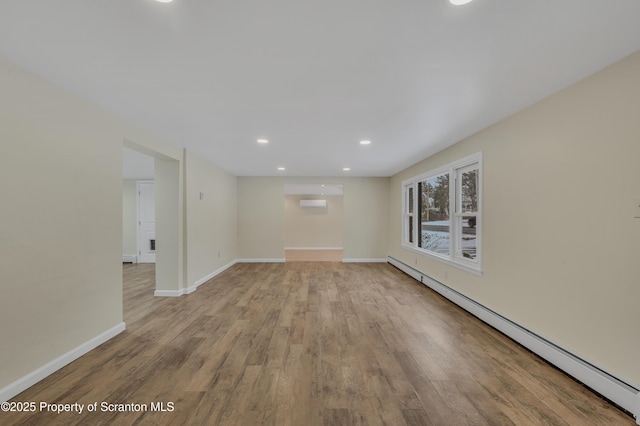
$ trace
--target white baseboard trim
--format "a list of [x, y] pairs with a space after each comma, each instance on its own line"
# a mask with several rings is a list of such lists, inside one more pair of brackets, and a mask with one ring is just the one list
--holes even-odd
[[192, 293], [196, 291], [197, 290], [197, 286], [193, 285], [193, 286], [188, 287], [184, 289], [183, 288], [182, 295], [187, 295]]
[[154, 296], [157, 297], [178, 297], [186, 293], [186, 289], [183, 289], [179, 290], [155, 290], [154, 292]]
[[386, 263], [388, 262], [388, 258], [343, 258], [343, 263]]
[[245, 258], [241, 259], [237, 259], [237, 263], [284, 263], [286, 259], [282, 258]]
[[[219, 268], [211, 273], [200, 279], [196, 281], [192, 287], [189, 287], [189, 289], [193, 288], [193, 291], [206, 282], [233, 266], [237, 263], [237, 260], [233, 260], [233, 261]], [[188, 294], [191, 292], [187, 293]]]
[[326, 250], [343, 250], [343, 247], [285, 247], [285, 250], [294, 250], [292, 251], [299, 250], [319, 250], [317, 251]]
[[212, 278], [218, 275], [238, 262], [238, 260], [234, 260], [195, 282], [192, 286], [179, 290], [154, 290], [154, 297], [179, 297], [183, 295], [190, 294], [196, 291], [198, 287], [206, 282]]
[[5, 402], [62, 368], [68, 364], [124, 331], [126, 327], [124, 322], [122, 322], [84, 343], [41, 367], [1, 389], [0, 390], [0, 402]]
[[137, 256], [132, 254], [123, 254], [122, 259], [123, 263], [137, 263]]
[[526, 329], [469, 298], [392, 257], [388, 257], [388, 262], [399, 269], [427, 286], [522, 345], [619, 406], [631, 413], [636, 418], [636, 423], [640, 425], [640, 390], [601, 369], [574, 355], [550, 341]]

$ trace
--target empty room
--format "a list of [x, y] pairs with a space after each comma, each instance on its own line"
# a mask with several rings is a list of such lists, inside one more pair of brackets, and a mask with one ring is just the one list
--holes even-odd
[[421, 2], [341, 1], [220, 2], [199, 0], [57, 1], [31, 0], [0, 3], [0, 345], [0, 425], [103, 424], [216, 425], [640, 425], [640, 319], [640, 119], [640, 4], [637, 0], [537, 2], [505, 0], [429, 0]]

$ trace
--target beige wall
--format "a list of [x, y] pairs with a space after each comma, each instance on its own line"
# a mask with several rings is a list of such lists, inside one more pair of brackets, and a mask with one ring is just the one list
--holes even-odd
[[187, 255], [185, 248], [184, 240], [183, 205], [183, 194], [181, 176], [181, 162], [174, 159], [166, 159], [155, 157], [154, 162], [155, 228], [156, 244], [155, 250], [156, 264], [155, 272], [156, 284], [156, 291], [169, 292], [181, 292], [185, 286], [185, 264]]
[[[187, 152], [186, 161], [186, 221], [187, 251], [189, 255], [187, 261], [187, 286], [192, 287], [195, 283], [236, 259], [237, 255], [237, 178], [210, 163]], [[201, 192], [205, 195], [200, 199]]]
[[389, 178], [354, 178], [345, 181], [344, 190], [345, 229], [344, 240], [344, 259], [386, 259], [388, 252], [388, 229], [387, 225], [389, 212]]
[[345, 259], [385, 259], [387, 254], [387, 238], [389, 183], [389, 178], [362, 178], [254, 177], [238, 177], [238, 257], [242, 259], [283, 259], [285, 243], [284, 185], [308, 183], [343, 184], [344, 190], [344, 230], [343, 243]]
[[0, 354], [0, 389], [94, 337], [120, 324], [122, 320], [122, 279], [121, 275], [122, 235], [122, 161], [123, 125], [106, 113], [0, 59], [0, 192], [2, 199], [0, 205], [0, 282], [3, 292], [0, 302], [0, 340], [2, 347]]
[[[342, 248], [343, 244], [344, 222], [343, 196], [297, 195], [285, 195], [285, 247], [290, 248]], [[310, 200], [327, 200], [327, 208], [300, 208], [301, 199]]]
[[[640, 263], [640, 220], [632, 217], [633, 198], [640, 198], [640, 129], [640, 52], [592, 76], [403, 171], [391, 179], [390, 255], [408, 264], [594, 364], [640, 388], [638, 314]], [[484, 275], [478, 277], [401, 248], [401, 184], [403, 180], [478, 151], [484, 155], [483, 262]]]
[[122, 255], [137, 255], [137, 228], [136, 224], [137, 220], [137, 211], [136, 184], [137, 180], [133, 179], [123, 179], [122, 184], [122, 235]]
[[238, 177], [238, 220], [237, 224], [238, 234], [238, 259], [284, 259], [284, 180], [280, 178], [244, 177]]

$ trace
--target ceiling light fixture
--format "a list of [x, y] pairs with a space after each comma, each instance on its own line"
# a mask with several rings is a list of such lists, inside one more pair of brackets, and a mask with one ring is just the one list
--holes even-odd
[[266, 139], [258, 139], [257, 142], [261, 144], [267, 144], [268, 142], [268, 140]]
[[173, 1], [174, 0], [155, 0], [162, 3], [169, 3]]
[[361, 140], [360, 143], [362, 145], [367, 145], [371, 144], [371, 141], [369, 140]]
[[473, 0], [449, 0], [451, 4], [456, 5], [463, 5], [468, 3], [472, 1]]
[[343, 171], [350, 171], [351, 169], [347, 167], [343, 168]]
[[285, 167], [278, 167], [277, 170], [282, 171], [286, 170], [285, 169]]

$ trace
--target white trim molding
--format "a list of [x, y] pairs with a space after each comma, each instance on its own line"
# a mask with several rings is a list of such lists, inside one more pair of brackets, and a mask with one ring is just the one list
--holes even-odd
[[137, 256], [134, 254], [123, 254], [122, 258], [122, 262], [125, 263], [133, 263], [133, 264], [137, 263]]
[[22, 392], [90, 351], [119, 334], [126, 329], [125, 323], [122, 322], [98, 335], [41, 367], [1, 389], [0, 390], [0, 402], [5, 402], [9, 400]]
[[319, 250], [317, 251], [326, 250], [343, 250], [343, 247], [285, 247], [285, 250]]
[[237, 263], [284, 263], [286, 259], [282, 258], [245, 258], [241, 259], [237, 259]]
[[155, 290], [154, 292], [154, 296], [157, 297], [177, 297], [181, 296], [186, 293], [187, 289], [181, 289], [179, 290]]
[[389, 259], [385, 258], [343, 258], [342, 262], [345, 263], [387, 263]]
[[223, 272], [227, 269], [236, 264], [239, 260], [235, 260], [223, 266], [214, 271], [206, 276], [198, 280], [191, 286], [178, 290], [155, 290], [154, 296], [159, 297], [179, 297], [183, 295], [187, 295], [192, 293], [196, 291], [198, 287], [216, 276]]
[[560, 346], [528, 330], [460, 293], [441, 283], [393, 257], [388, 257], [389, 263], [443, 296], [536, 354], [619, 406], [631, 413], [636, 419], [636, 423], [640, 425], [640, 390], [571, 353]]
[[211, 273], [200, 279], [196, 281], [192, 287], [189, 287], [189, 289], [193, 288], [193, 291], [190, 291], [186, 294], [188, 294], [194, 291], [201, 285], [233, 266], [237, 263], [237, 260], [233, 260], [233, 261], [219, 268]]

